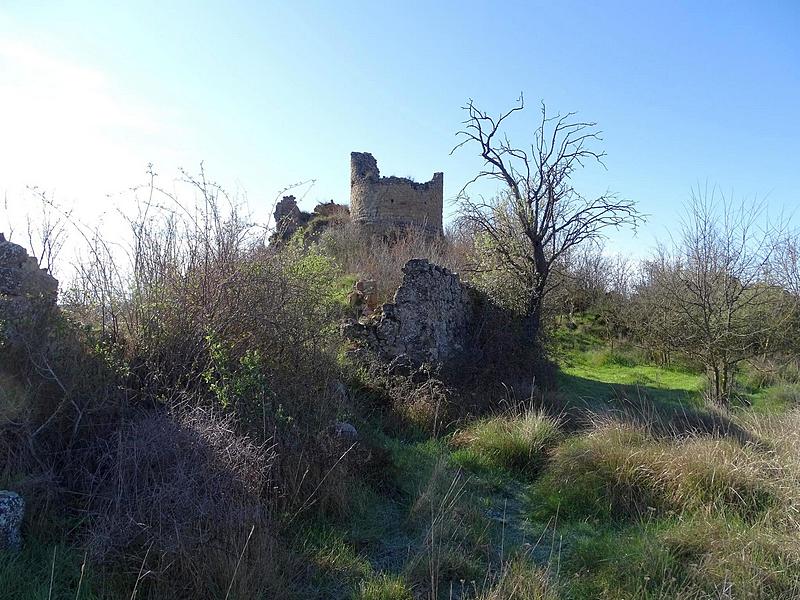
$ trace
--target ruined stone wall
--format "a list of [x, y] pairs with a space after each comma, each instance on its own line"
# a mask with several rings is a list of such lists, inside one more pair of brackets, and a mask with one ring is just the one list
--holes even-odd
[[375, 158], [369, 153], [352, 152], [351, 157], [351, 194], [350, 213], [353, 221], [368, 227], [378, 234], [411, 226], [420, 228], [432, 235], [442, 235], [443, 195], [443, 173], [437, 171], [429, 182], [419, 183], [399, 177], [381, 177]]
[[346, 220], [349, 214], [348, 207], [331, 201], [317, 204], [312, 214], [299, 209], [295, 196], [289, 195], [282, 198], [275, 206], [274, 215], [275, 228], [270, 238], [270, 244], [279, 244], [287, 241], [302, 227], [315, 223], [317, 227], [317, 236], [327, 225], [327, 221], [319, 219], [331, 219]]
[[345, 326], [344, 334], [352, 339], [364, 342], [382, 358], [389, 361], [404, 355], [417, 363], [441, 363], [464, 349], [469, 335], [469, 328], [473, 315], [473, 306], [468, 290], [461, 282], [458, 275], [425, 259], [411, 259], [403, 268], [404, 278], [391, 303], [384, 304], [372, 318], [362, 322], [352, 322]]
[[35, 331], [51, 312], [56, 309], [58, 281], [45, 270], [40, 268], [35, 257], [31, 257], [23, 247], [6, 240], [0, 232], [0, 337], [12, 342], [21, 335], [26, 329]]

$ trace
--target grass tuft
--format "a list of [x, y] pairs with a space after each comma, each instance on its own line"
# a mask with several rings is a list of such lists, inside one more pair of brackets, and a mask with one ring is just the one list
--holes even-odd
[[549, 452], [562, 438], [559, 421], [541, 411], [528, 410], [518, 416], [502, 415], [478, 421], [454, 437], [453, 443], [463, 449], [454, 453], [454, 460], [466, 467], [478, 468], [485, 467], [500, 468], [533, 477], [545, 466]]
[[496, 584], [476, 597], [476, 600], [557, 600], [559, 596], [556, 589], [545, 570], [521, 558], [517, 558], [504, 565], [502, 572]]
[[356, 594], [355, 600], [413, 600], [413, 595], [401, 577], [393, 575], [383, 574], [362, 582]]

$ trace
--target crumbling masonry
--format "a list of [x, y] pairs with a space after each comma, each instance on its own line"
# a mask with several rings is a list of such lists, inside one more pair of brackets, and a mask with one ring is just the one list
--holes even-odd
[[463, 351], [467, 345], [473, 314], [473, 304], [466, 286], [461, 282], [458, 275], [425, 259], [410, 259], [403, 269], [403, 281], [395, 294], [393, 302], [385, 304], [368, 318], [357, 321], [352, 320], [343, 325], [343, 335], [356, 342], [362, 342], [384, 360], [390, 361], [404, 356], [415, 363], [440, 363]]
[[23, 247], [6, 240], [0, 232], [0, 339], [13, 344], [20, 343], [31, 333], [43, 334], [43, 325], [56, 308], [58, 281], [45, 270], [40, 268], [36, 258], [29, 255]]
[[442, 235], [443, 195], [443, 173], [437, 171], [429, 182], [418, 183], [406, 178], [394, 177], [381, 177], [375, 158], [370, 153], [351, 152], [351, 190], [350, 213], [352, 221], [360, 224], [369, 232], [380, 235], [390, 234], [410, 227], [418, 228], [432, 236]]

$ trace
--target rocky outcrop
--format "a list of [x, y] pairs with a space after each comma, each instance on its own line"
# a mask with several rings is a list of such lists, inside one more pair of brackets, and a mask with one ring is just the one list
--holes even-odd
[[297, 205], [297, 200], [294, 195], [285, 196], [276, 204], [273, 217], [275, 222], [275, 229], [270, 238], [270, 243], [279, 245], [288, 241], [300, 229], [309, 225], [314, 226], [316, 237], [328, 225], [330, 220], [339, 219], [347, 219], [349, 215], [348, 207], [334, 202], [320, 203], [316, 205], [312, 213], [301, 211]]
[[6, 240], [4, 235], [0, 232], [0, 294], [11, 297], [28, 297], [33, 296], [49, 298], [55, 303], [55, 298], [58, 284], [57, 280], [48, 274], [46, 270], [40, 269], [36, 258], [29, 256], [27, 252], [23, 247]]
[[10, 550], [14, 551], [20, 549], [21, 539], [21, 534], [20, 530], [24, 514], [24, 510], [25, 504], [23, 498], [15, 492], [7, 491], [0, 491], [0, 550]]
[[472, 302], [467, 289], [461, 282], [457, 274], [423, 259], [411, 259], [403, 268], [404, 278], [391, 303], [384, 304], [370, 319], [346, 323], [343, 330], [347, 337], [365, 344], [377, 353], [384, 360], [391, 361], [401, 357], [406, 357], [416, 363], [441, 363], [464, 349], [467, 342], [473, 311]]
[[296, 198], [292, 195], [285, 196], [276, 204], [273, 217], [275, 222], [275, 228], [270, 238], [270, 244], [280, 244], [288, 241], [294, 234], [299, 229], [307, 224], [311, 216], [309, 213], [303, 212], [298, 208]]
[[34, 327], [56, 307], [58, 281], [45, 270], [39, 268], [36, 258], [30, 256], [23, 247], [6, 240], [0, 232], [0, 332], [7, 338], [12, 337], [12, 333], [23, 327]]

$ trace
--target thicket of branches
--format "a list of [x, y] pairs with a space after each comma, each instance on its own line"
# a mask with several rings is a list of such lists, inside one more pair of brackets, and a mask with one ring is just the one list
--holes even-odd
[[138, 585], [140, 597], [160, 597], [191, 592], [225, 597], [228, 584], [240, 586], [237, 597], [283, 597], [280, 562], [287, 557], [276, 540], [282, 526], [308, 510], [341, 512], [347, 507], [349, 474], [353, 466], [348, 447], [329, 433], [339, 414], [347, 412], [347, 399], [337, 386], [338, 323], [343, 311], [333, 280], [339, 275], [330, 258], [314, 250], [298, 247], [275, 253], [264, 244], [267, 232], [250, 221], [238, 201], [201, 171], [197, 176], [182, 173], [180, 195], [159, 187], [157, 175], [132, 193], [134, 210], [125, 216], [130, 242], [110, 238], [102, 229], [88, 228], [67, 213], [59, 213], [84, 246], [73, 279], [61, 290], [60, 309], [45, 326], [30, 329], [14, 350], [0, 355], [0, 376], [19, 382], [20, 410], [0, 423], [0, 460], [3, 478], [28, 497], [31, 520], [45, 523], [56, 505], [64, 518], [81, 517], [82, 525], [73, 535], [85, 541], [92, 561], [134, 575], [140, 568], [151, 574]]
[[609, 340], [624, 339], [641, 347], [657, 362], [668, 365], [676, 358], [705, 369], [709, 380], [708, 396], [716, 404], [727, 405], [735, 390], [736, 374], [744, 362], [763, 364], [785, 360], [795, 352], [798, 329], [798, 240], [782, 221], [771, 220], [760, 205], [750, 202], [733, 202], [716, 191], [707, 189], [694, 192], [685, 206], [680, 232], [669, 243], [659, 245], [651, 256], [636, 264], [623, 258], [605, 255], [600, 247], [590, 248], [564, 256], [556, 288], [549, 300], [554, 313], [569, 318], [576, 312], [593, 312], [605, 326]]

